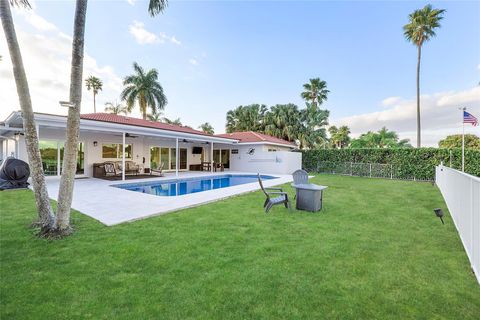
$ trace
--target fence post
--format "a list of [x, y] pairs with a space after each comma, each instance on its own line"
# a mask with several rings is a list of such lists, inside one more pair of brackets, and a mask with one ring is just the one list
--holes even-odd
[[391, 165], [391, 170], [390, 179], [393, 179], [393, 165]]
[[372, 177], [372, 165], [370, 162], [370, 170], [369, 168], [370, 173], [370, 177]]
[[350, 175], [353, 176], [353, 162], [350, 162]]

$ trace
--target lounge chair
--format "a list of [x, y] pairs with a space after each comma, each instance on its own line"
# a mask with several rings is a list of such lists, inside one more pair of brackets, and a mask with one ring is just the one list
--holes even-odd
[[[295, 185], [304, 184], [308, 184], [308, 174], [305, 170], [299, 169], [292, 173], [293, 179]], [[294, 199], [296, 199], [296, 195], [295, 194]]]
[[[258, 174], [258, 178], [259, 184], [266, 197], [266, 199], [263, 206], [265, 210], [265, 213], [268, 213], [271, 208], [275, 205], [283, 204], [284, 206], [290, 210], [291, 208], [287, 192], [282, 192], [284, 191], [280, 188], [264, 188], [260, 175], [261, 174]], [[272, 198], [271, 196], [277, 196]]]
[[162, 163], [156, 168], [151, 168], [150, 171], [150, 175], [152, 175], [154, 173], [158, 174], [161, 178], [162, 177], [164, 176], [163, 171], [163, 169], [164, 163]]

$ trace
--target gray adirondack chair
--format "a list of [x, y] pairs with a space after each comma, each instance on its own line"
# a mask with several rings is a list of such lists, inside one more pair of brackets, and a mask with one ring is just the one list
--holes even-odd
[[282, 192], [284, 191], [280, 188], [264, 188], [260, 175], [261, 174], [258, 174], [258, 178], [259, 184], [266, 197], [266, 199], [263, 206], [265, 210], [265, 213], [268, 213], [271, 208], [275, 205], [279, 205], [282, 204], [291, 211], [291, 206], [289, 201], [287, 192]]
[[[295, 185], [304, 184], [308, 184], [308, 174], [305, 170], [299, 169], [292, 173], [294, 183]], [[294, 199], [296, 199], [296, 195], [295, 194]]]

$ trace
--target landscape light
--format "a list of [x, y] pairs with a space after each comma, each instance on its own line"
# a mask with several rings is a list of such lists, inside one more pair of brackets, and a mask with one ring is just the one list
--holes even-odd
[[439, 217], [442, 222], [443, 225], [444, 223], [444, 222], [443, 218], [444, 214], [442, 210], [443, 209], [437, 208], [435, 210], [434, 208], [434, 213], [435, 213], [437, 217]]

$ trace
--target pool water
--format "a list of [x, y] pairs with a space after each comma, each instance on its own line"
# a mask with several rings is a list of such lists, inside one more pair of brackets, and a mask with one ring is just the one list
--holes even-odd
[[[236, 175], [228, 174], [226, 175], [214, 176], [190, 178], [179, 179], [159, 181], [113, 185], [113, 187], [160, 196], [175, 196], [201, 192], [209, 190], [216, 189], [257, 182], [258, 180], [256, 175]], [[265, 175], [261, 175], [261, 179], [264, 180], [276, 179], [276, 177]]]

